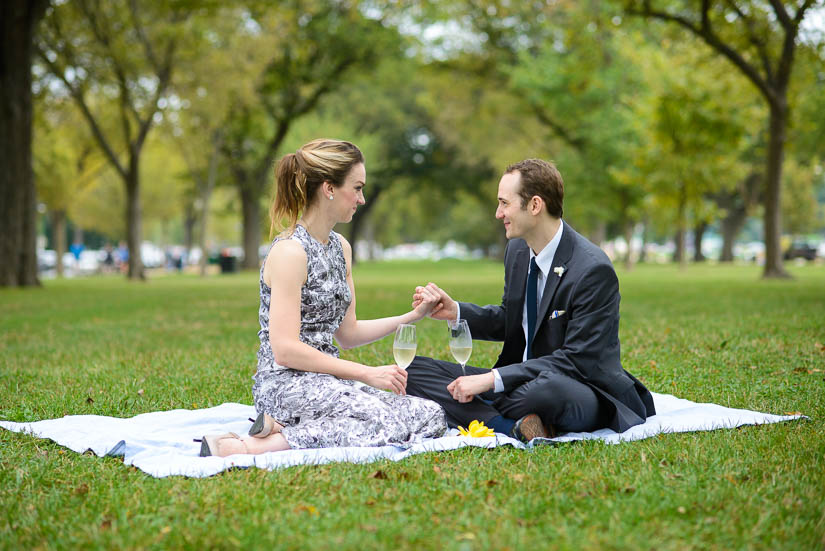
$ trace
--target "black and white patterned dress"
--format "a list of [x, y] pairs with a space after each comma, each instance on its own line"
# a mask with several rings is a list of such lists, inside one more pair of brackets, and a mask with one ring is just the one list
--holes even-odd
[[[442, 436], [447, 428], [444, 411], [437, 403], [412, 396], [402, 396], [374, 388], [359, 382], [341, 379], [328, 374], [290, 369], [275, 362], [269, 338], [269, 323], [271, 288], [264, 282], [262, 266], [260, 284], [259, 332], [260, 344], [257, 369], [252, 390], [256, 411], [267, 413], [284, 426], [282, 433], [292, 449], [349, 446], [377, 446], [390, 444], [407, 447], [425, 438]], [[346, 279], [346, 263], [339, 235], [330, 231], [328, 243], [323, 244], [314, 239], [303, 226], [297, 225], [290, 238], [299, 242], [307, 254], [307, 280], [301, 291], [301, 315], [300, 340], [324, 353], [338, 357], [340, 352], [333, 342], [333, 335], [342, 321], [351, 302], [351, 294]]]

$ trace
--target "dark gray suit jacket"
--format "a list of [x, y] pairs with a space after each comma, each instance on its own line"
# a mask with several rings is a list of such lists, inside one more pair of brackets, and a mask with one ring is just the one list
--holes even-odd
[[[644, 422], [645, 418], [655, 414], [652, 397], [643, 384], [622, 368], [618, 335], [620, 298], [617, 278], [610, 260], [602, 250], [563, 222], [564, 230], [551, 266], [564, 268], [561, 277], [553, 270], [548, 275], [538, 312], [533, 345], [533, 359], [522, 361], [525, 342], [522, 326], [522, 315], [530, 257], [528, 245], [521, 239], [513, 239], [508, 243], [505, 254], [505, 285], [501, 305], [478, 306], [470, 303], [460, 303], [461, 317], [467, 320], [474, 339], [505, 342], [496, 365], [504, 386], [504, 394], [535, 378], [543, 371], [550, 370], [563, 374], [590, 386], [600, 400], [602, 415], [601, 424], [618, 432]], [[494, 400], [501, 398], [501, 394], [489, 392], [482, 397]], [[562, 310], [563, 314], [550, 320], [552, 312]]]

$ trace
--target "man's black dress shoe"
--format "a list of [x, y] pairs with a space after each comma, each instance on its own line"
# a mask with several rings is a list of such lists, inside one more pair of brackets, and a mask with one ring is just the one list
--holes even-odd
[[555, 431], [553, 431], [551, 425], [550, 430], [547, 429], [537, 414], [528, 414], [517, 421], [512, 431], [513, 436], [517, 439], [525, 443], [529, 442], [535, 438], [549, 438], [555, 436]]

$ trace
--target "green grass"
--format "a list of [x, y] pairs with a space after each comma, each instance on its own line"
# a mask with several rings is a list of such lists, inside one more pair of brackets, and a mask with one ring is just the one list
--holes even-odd
[[[669, 435], [619, 445], [585, 442], [523, 451], [467, 449], [415, 456], [405, 461], [297, 467], [277, 471], [235, 470], [207, 479], [153, 479], [115, 459], [76, 454], [48, 441], [0, 430], [0, 548], [156, 548], [521, 549], [525, 548], [646, 549], [821, 549], [825, 542], [825, 399], [825, 266], [792, 267], [795, 281], [760, 282], [758, 267], [694, 266], [683, 272], [671, 266], [645, 266], [620, 275], [622, 296], [621, 334], [624, 365], [654, 390], [698, 401], [778, 413], [803, 411], [811, 420], [735, 430]], [[229, 401], [251, 403], [251, 379], [255, 366], [258, 294], [255, 274], [200, 279], [185, 276], [159, 277], [141, 285], [106, 277], [46, 282], [41, 290], [0, 290], [0, 419], [31, 421], [71, 414], [130, 416], [155, 410], [212, 406]], [[395, 314], [409, 305], [412, 286], [431, 279], [460, 299], [484, 303], [500, 301], [503, 268], [492, 262], [362, 264], [355, 269], [361, 318]], [[427, 320], [419, 324], [419, 351], [448, 359], [444, 325]], [[391, 341], [386, 339], [343, 356], [372, 364], [391, 360]], [[471, 362], [489, 366], [497, 356], [498, 344], [477, 342]], [[387, 478], [370, 476], [380, 469]]]

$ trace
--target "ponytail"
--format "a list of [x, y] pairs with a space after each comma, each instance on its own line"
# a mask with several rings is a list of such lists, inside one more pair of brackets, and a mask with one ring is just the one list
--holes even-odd
[[[307, 202], [306, 183], [307, 177], [300, 169], [297, 154], [291, 153], [284, 156], [278, 163], [275, 170], [276, 190], [274, 199], [270, 207], [270, 218], [271, 224], [270, 239], [275, 232], [277, 226], [281, 232], [286, 229], [292, 230], [297, 222], [299, 215], [305, 209]], [[283, 225], [284, 220], [288, 221], [287, 226]]]

